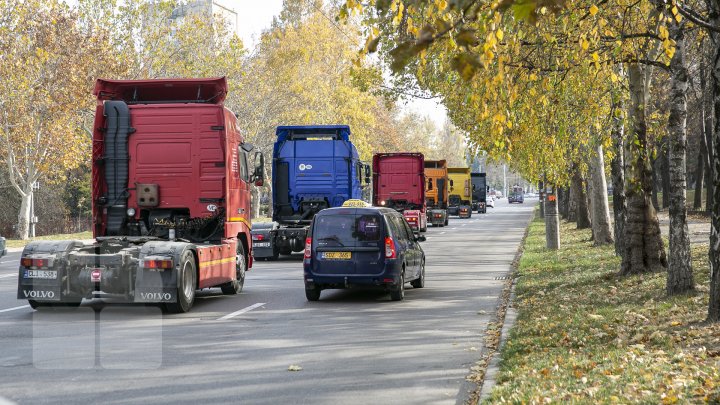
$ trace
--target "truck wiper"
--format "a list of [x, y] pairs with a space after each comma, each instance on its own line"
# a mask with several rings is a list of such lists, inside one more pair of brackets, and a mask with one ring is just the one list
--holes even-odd
[[334, 235], [326, 237], [322, 238], [319, 238], [319, 241], [334, 241], [338, 243], [341, 247], [344, 247], [345, 246], [342, 242], [338, 236]]

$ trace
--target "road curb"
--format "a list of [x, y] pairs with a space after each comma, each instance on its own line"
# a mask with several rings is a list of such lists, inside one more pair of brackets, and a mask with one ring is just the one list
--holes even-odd
[[456, 404], [478, 404], [489, 395], [495, 382], [495, 376], [499, 370], [500, 353], [508, 332], [513, 325], [517, 314], [515, 310], [511, 308], [514, 297], [515, 283], [520, 260], [523, 253], [526, 239], [529, 233], [529, 227], [536, 216], [536, 210], [534, 210], [526, 225], [524, 234], [508, 273], [508, 279], [497, 302], [495, 317], [489, 321], [485, 333], [485, 338], [480, 353], [480, 358], [471, 369], [471, 373], [466, 379], [463, 385], [463, 391], [466, 395], [457, 399]]

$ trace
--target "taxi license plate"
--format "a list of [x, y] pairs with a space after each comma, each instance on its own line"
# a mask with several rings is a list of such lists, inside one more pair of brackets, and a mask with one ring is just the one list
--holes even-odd
[[322, 259], [333, 260], [346, 260], [351, 259], [351, 252], [324, 252], [322, 257], [324, 258]]
[[253, 247], [270, 247], [270, 242], [261, 242], [259, 243], [253, 243]]
[[38, 279], [57, 279], [57, 271], [35, 270], [24, 270], [24, 278], [29, 279], [29, 278]]

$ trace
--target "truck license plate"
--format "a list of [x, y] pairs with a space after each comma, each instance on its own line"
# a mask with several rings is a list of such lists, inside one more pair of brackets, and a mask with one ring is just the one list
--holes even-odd
[[323, 254], [323, 258], [325, 259], [332, 260], [346, 260], [351, 259], [351, 252], [324, 252]]
[[33, 279], [57, 279], [57, 271], [39, 270], [24, 270], [24, 278], [28, 279], [32, 278]]
[[261, 242], [259, 243], [253, 243], [253, 247], [261, 248], [264, 247], [270, 247], [270, 242]]

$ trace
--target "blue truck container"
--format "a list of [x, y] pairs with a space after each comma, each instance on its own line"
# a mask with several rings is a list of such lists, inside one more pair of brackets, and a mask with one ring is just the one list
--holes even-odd
[[350, 127], [346, 125], [312, 126], [279, 126], [276, 131], [277, 140], [274, 144], [272, 170], [273, 221], [276, 225], [269, 235], [264, 236], [262, 241], [254, 239], [255, 258], [273, 258], [280, 254], [289, 254], [304, 250], [307, 230], [315, 214], [325, 208], [339, 207], [349, 199], [361, 199], [370, 182], [370, 167], [361, 161], [357, 150], [350, 140]]

